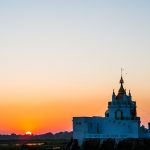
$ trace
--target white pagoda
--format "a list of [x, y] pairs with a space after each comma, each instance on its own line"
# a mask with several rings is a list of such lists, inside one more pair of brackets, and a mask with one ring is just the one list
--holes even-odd
[[132, 100], [132, 97], [130, 92], [130, 90], [128, 95], [127, 96], [126, 91], [123, 86], [124, 81], [121, 74], [120, 85], [120, 87], [117, 96], [113, 90], [112, 99], [108, 104], [108, 109], [105, 113], [105, 117], [94, 117], [96, 116], [90, 117], [73, 117], [73, 139], [77, 139], [80, 145], [86, 139], [93, 139], [93, 138], [97, 139], [101, 138], [102, 139], [112, 138], [116, 139], [133, 138], [150, 138], [150, 123], [148, 123], [148, 129], [143, 126], [140, 125], [141, 121], [140, 122], [140, 117], [137, 116], [136, 109], [136, 102]]

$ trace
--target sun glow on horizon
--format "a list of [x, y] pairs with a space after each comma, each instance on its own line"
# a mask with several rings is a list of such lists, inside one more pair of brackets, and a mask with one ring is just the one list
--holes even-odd
[[25, 135], [30, 136], [32, 135], [32, 132], [28, 131], [25, 133]]

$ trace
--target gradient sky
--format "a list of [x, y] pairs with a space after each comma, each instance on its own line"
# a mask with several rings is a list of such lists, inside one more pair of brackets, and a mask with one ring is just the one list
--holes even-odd
[[22, 134], [28, 130], [36, 134], [48, 132], [50, 131], [55, 132], [68, 130], [72, 130], [72, 116], [103, 116], [107, 107], [107, 103], [111, 98], [113, 87], [117, 93], [119, 87], [120, 71], [121, 66], [125, 70], [123, 74], [127, 90], [131, 89], [132, 95], [137, 102], [137, 109], [138, 113], [142, 118], [142, 122], [146, 125], [150, 118], [150, 52], [150, 0], [144, 0], [78, 0], [0, 0], [0, 115], [0, 133], [14, 133]]

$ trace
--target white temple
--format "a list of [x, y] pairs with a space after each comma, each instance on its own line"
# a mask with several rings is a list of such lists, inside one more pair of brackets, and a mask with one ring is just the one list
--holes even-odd
[[128, 95], [127, 96], [126, 91], [123, 86], [124, 81], [121, 74], [120, 84], [120, 88], [117, 95], [116, 96], [114, 91], [113, 90], [112, 99], [108, 104], [108, 109], [105, 113], [105, 117], [94, 117], [96, 116], [90, 117], [73, 117], [73, 139], [77, 139], [80, 145], [85, 139], [97, 138], [96, 139], [102, 138], [100, 139], [112, 138], [116, 139], [133, 138], [150, 138], [150, 123], [148, 123], [148, 129], [143, 126], [140, 125], [141, 121], [140, 122], [140, 117], [137, 116], [136, 109], [136, 102], [132, 100], [132, 97], [130, 92], [130, 90]]

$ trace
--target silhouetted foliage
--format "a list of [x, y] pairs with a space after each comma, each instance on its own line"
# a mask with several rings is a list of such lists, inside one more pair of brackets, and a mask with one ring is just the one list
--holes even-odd
[[[113, 139], [102, 140], [98, 139], [87, 139], [89, 140], [85, 140], [81, 146], [81, 149], [84, 150], [150, 150], [150, 139], [129, 139], [121, 140], [118, 142]], [[74, 149], [66, 149], [69, 150], [76, 150]], [[75, 144], [75, 140], [73, 143]], [[73, 146], [71, 144], [71, 143], [69, 145]], [[78, 146], [74, 147], [74, 148], [78, 148], [76, 147]], [[77, 146], [77, 143], [76, 144]]]
[[82, 147], [83, 150], [98, 150], [100, 147], [100, 139], [89, 139], [91, 140], [84, 141]]
[[78, 144], [78, 141], [77, 140], [73, 140], [72, 144], [70, 145], [70, 149], [68, 150], [80, 150], [80, 148]]
[[104, 140], [103, 142], [100, 150], [114, 150], [115, 148], [115, 140], [111, 139], [106, 139], [108, 140]]
[[[0, 146], [0, 150], [47, 150], [47, 149], [51, 150], [54, 148], [56, 148], [60, 150], [150, 150], [150, 139], [128, 139], [122, 140], [118, 142], [113, 139], [101, 140], [103, 139], [91, 139], [85, 140], [81, 146], [79, 146], [78, 141], [73, 139], [69, 140], [60, 140], [53, 139], [55, 140], [41, 141], [43, 144], [41, 145], [27, 145], [27, 143], [23, 144], [22, 145], [20, 140], [20, 144], [18, 142], [14, 141], [14, 144], [12, 140], [8, 143], [7, 144], [5, 143], [5, 147], [2, 143], [7, 142], [5, 141], [1, 142]], [[32, 141], [35, 143], [36, 141]], [[38, 140], [37, 143], [40, 142]], [[15, 145], [18, 143], [18, 145]]]

